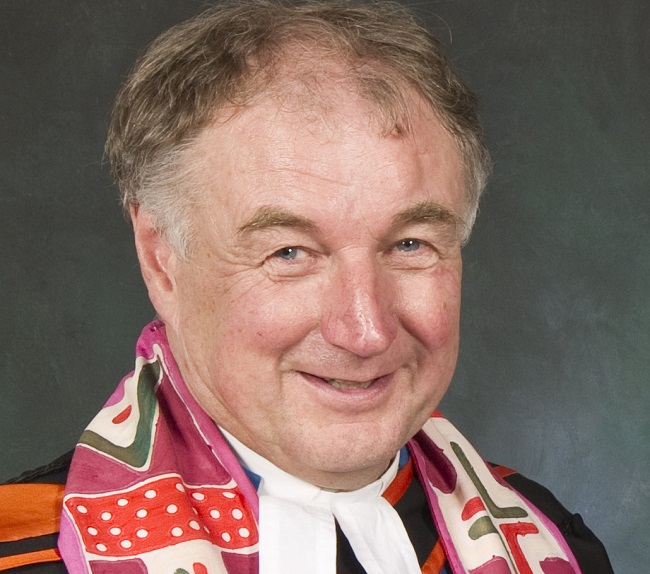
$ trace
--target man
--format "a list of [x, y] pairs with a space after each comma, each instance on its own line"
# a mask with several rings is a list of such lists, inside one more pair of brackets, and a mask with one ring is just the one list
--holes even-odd
[[[542, 488], [506, 470], [488, 466], [450, 423], [434, 412], [451, 381], [458, 350], [462, 245], [467, 241], [489, 169], [473, 96], [449, 67], [436, 42], [400, 8], [389, 4], [310, 3], [293, 5], [254, 0], [220, 5], [166, 33], [151, 46], [119, 93], [106, 146], [133, 228], [143, 276], [159, 318], [144, 329], [136, 351], [136, 366], [82, 435], [68, 473], [67, 461], [20, 480], [41, 482], [53, 469], [66, 473], [59, 542], [63, 563], [46, 548], [31, 551], [32, 557], [68, 572], [272, 573], [313, 572], [413, 573], [417, 572], [534, 573], [605, 572], [612, 570], [598, 540]], [[61, 493], [15, 484], [13, 496], [36, 492], [51, 503]], [[52, 532], [29, 528], [38, 521], [27, 518], [14, 541]], [[29, 563], [28, 552], [14, 553], [9, 568]]]

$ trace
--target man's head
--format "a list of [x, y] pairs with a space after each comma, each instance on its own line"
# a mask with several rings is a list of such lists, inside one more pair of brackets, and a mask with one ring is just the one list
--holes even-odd
[[489, 171], [489, 157], [484, 147], [474, 97], [451, 68], [437, 41], [398, 4], [387, 2], [360, 3], [341, 1], [289, 3], [271, 0], [246, 0], [221, 3], [195, 18], [173, 28], [156, 40], [138, 63], [116, 100], [106, 148], [126, 209], [139, 204], [155, 215], [157, 226], [181, 257], [190, 254], [192, 243], [192, 207], [200, 195], [192, 178], [191, 143], [223, 107], [249, 105], [269, 91], [282, 91], [289, 76], [295, 82], [304, 82], [305, 89], [317, 97], [320, 83], [329, 81], [324, 73], [331, 64], [345, 68], [347, 79], [387, 131], [408, 132], [412, 113], [406, 100], [413, 89], [431, 106], [460, 149], [466, 171], [465, 241], [469, 235]]
[[166, 324], [170, 344], [190, 390], [210, 416], [240, 440], [288, 472], [329, 488], [354, 488], [370, 482], [384, 470], [398, 449], [418, 430], [437, 405], [451, 380], [457, 357], [461, 267], [460, 248], [468, 234], [487, 167], [471, 97], [449, 70], [435, 43], [408, 18], [383, 5], [366, 7], [328, 2], [289, 8], [274, 3], [250, 2], [216, 9], [162, 37], [144, 58], [120, 95], [108, 144], [114, 168], [132, 214], [139, 256], [152, 301]]

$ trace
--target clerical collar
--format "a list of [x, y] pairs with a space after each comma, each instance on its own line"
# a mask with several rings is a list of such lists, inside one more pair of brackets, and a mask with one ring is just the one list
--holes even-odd
[[399, 516], [392, 506], [381, 495], [397, 475], [400, 456], [396, 455], [386, 472], [377, 480], [358, 490], [342, 492], [327, 491], [287, 473], [246, 446], [226, 431], [221, 429], [244, 468], [260, 477], [258, 492], [260, 500], [260, 574], [282, 574], [307, 571], [317, 574], [336, 574], [336, 541], [335, 520], [339, 523], [357, 558], [368, 574], [420, 573], [417, 557]]

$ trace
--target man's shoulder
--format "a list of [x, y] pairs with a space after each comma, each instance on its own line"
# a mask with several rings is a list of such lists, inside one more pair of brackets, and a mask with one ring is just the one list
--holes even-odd
[[580, 514], [571, 512], [564, 507], [549, 489], [512, 469], [503, 466], [489, 463], [494, 472], [545, 515], [557, 526], [577, 560], [584, 573], [596, 572], [604, 574], [613, 572], [606, 550], [602, 543], [596, 536], [585, 524]]
[[17, 477], [11, 479], [4, 483], [0, 487], [12, 484], [25, 484], [29, 483], [40, 484], [65, 484], [66, 482], [74, 450], [71, 450], [48, 464], [44, 465], [32, 470], [26, 471]]
[[[44, 574], [62, 574], [68, 572], [56, 550], [63, 492], [69, 469], [73, 450], [47, 465], [28, 471], [0, 486], [0, 571], [7, 571], [23, 574], [35, 573]], [[562, 533], [584, 572], [613, 572], [605, 549], [600, 541], [584, 523], [581, 516], [568, 511], [547, 488], [515, 471], [501, 465], [491, 464], [493, 471], [550, 519]]]
[[0, 571], [4, 571], [20, 573], [59, 574], [67, 572], [58, 552], [57, 545], [60, 517], [65, 484], [72, 456], [71, 451], [48, 464], [27, 472], [0, 485]]

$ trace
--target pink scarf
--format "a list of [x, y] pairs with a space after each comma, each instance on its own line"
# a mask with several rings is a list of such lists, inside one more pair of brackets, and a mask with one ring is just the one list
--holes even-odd
[[[137, 344], [135, 370], [121, 382], [112, 397], [83, 433], [77, 446], [66, 488], [58, 547], [71, 574], [139, 574], [167, 572], [171, 574], [256, 574], [258, 570], [258, 498], [255, 490], [219, 430], [188, 392], [168, 345], [164, 325], [156, 320], [145, 328]], [[436, 414], [408, 445], [454, 574], [580, 574], [579, 567], [555, 526], [526, 500], [495, 477], [477, 453], [450, 423]]]

